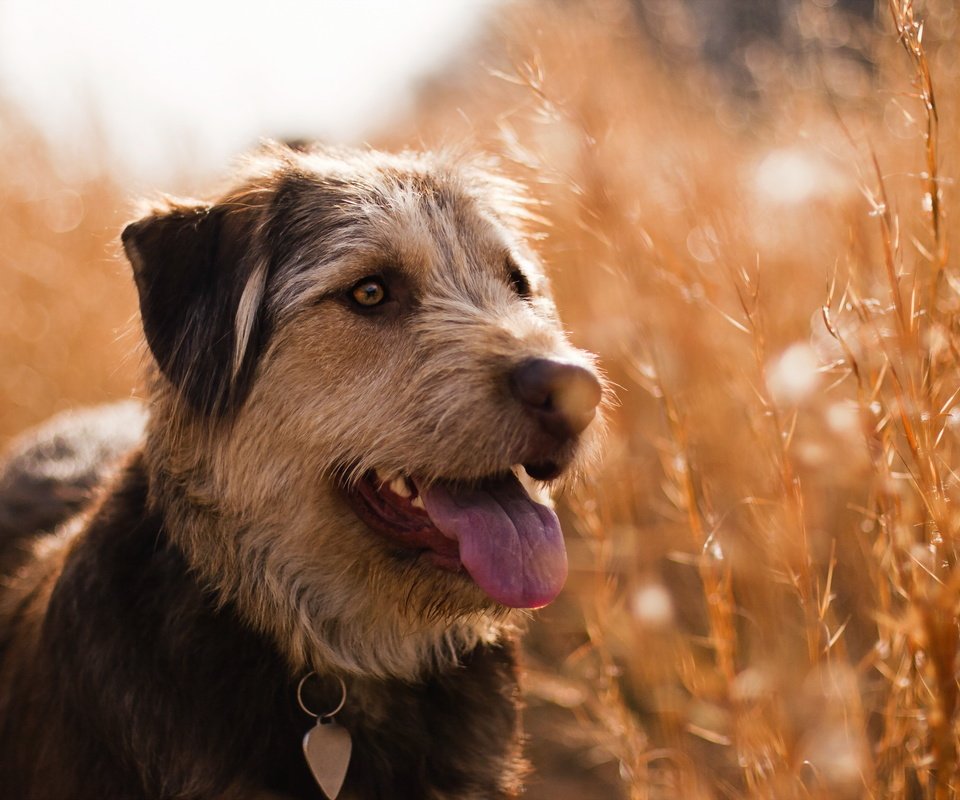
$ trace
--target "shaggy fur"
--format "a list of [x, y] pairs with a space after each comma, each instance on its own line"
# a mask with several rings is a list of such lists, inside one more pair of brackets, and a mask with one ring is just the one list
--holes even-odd
[[[65, 452], [98, 446], [96, 464], [48, 483], [33, 481], [24, 463], [46, 463], [43, 448], [26, 444], [0, 477], [0, 565], [8, 567], [0, 600], [0, 785], [20, 799], [320, 797], [304, 766], [299, 740], [312, 721], [295, 706], [298, 677], [316, 670], [328, 706], [336, 703], [336, 674], [348, 683], [348, 701], [338, 718], [355, 739], [344, 798], [489, 798], [514, 796], [521, 773], [514, 638], [517, 614], [493, 602], [465, 573], [447, 571], [373, 533], [346, 504], [343, 490], [370, 472], [466, 483], [543, 462], [573, 476], [596, 447], [596, 426], [558, 435], [519, 401], [508, 380], [520, 365], [541, 358], [571, 364], [600, 392], [589, 355], [570, 346], [562, 332], [542, 271], [520, 234], [527, 213], [518, 187], [485, 168], [419, 155], [295, 150], [271, 145], [252, 157], [228, 189], [212, 202], [161, 201], [122, 236], [138, 289], [145, 338], [155, 365], [145, 439], [118, 468], [115, 455], [136, 442], [141, 430], [133, 420], [119, 443], [96, 425], [66, 439]], [[372, 274], [389, 286], [389, 302], [368, 310], [350, 305], [350, 288]], [[29, 487], [20, 505], [9, 501], [11, 485]], [[91, 504], [83, 503], [95, 481], [106, 485]], [[76, 499], [56, 505], [58, 491]]]

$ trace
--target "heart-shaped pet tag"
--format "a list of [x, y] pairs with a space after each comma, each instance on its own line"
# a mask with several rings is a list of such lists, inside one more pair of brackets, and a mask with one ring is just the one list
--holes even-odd
[[352, 741], [349, 731], [330, 719], [319, 719], [316, 725], [305, 734], [303, 741], [303, 749], [307, 763], [318, 785], [329, 800], [336, 800], [344, 782], [352, 752]]

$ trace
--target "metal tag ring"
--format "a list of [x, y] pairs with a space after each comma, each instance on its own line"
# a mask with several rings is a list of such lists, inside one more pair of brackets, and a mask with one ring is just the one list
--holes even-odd
[[332, 717], [342, 710], [346, 702], [347, 692], [345, 684], [342, 678], [338, 676], [334, 676], [339, 681], [342, 694], [341, 698], [337, 706], [330, 712], [319, 714], [309, 709], [305, 704], [302, 695], [302, 690], [304, 685], [308, 679], [314, 676], [320, 677], [314, 670], [302, 677], [297, 686], [297, 700], [300, 707], [305, 713], [312, 717], [324, 719]]

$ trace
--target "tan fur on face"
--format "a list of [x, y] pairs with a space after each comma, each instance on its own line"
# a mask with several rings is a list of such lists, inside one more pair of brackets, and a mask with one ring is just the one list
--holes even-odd
[[[510, 394], [507, 377], [513, 366], [528, 358], [557, 358], [591, 367], [593, 357], [572, 347], [564, 336], [541, 269], [524, 243], [518, 226], [526, 213], [513, 184], [468, 165], [446, 164], [430, 157], [345, 153], [304, 155], [276, 149], [250, 164], [242, 181], [225, 199], [255, 195], [261, 204], [296, 183], [286, 234], [299, 245], [282, 259], [268, 283], [265, 267], [252, 270], [238, 309], [234, 376], [244, 358], [254, 315], [261, 303], [276, 322], [248, 395], [230, 419], [209, 420], [190, 411], [171, 386], [159, 385], [147, 448], [177, 535], [194, 568], [225, 600], [233, 601], [256, 626], [274, 637], [294, 664], [412, 678], [482, 640], [492, 640], [515, 616], [492, 602], [466, 577], [441, 571], [414, 556], [400, 556], [360, 521], [343, 500], [341, 485], [373, 469], [427, 479], [479, 480], [537, 457], [538, 428]], [[377, 317], [359, 315], [344, 299], [352, 284], [385, 270], [396, 272], [410, 301], [401, 315]], [[567, 454], [570, 475], [576, 473], [597, 445], [596, 422]], [[529, 300], [519, 298], [509, 282], [508, 258], [521, 267], [534, 290]]]

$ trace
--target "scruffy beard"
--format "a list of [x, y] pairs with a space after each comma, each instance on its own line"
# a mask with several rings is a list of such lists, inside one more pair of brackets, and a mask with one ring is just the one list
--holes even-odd
[[467, 576], [440, 571], [418, 558], [398, 557], [382, 546], [340, 499], [333, 485], [313, 504], [305, 504], [299, 513], [284, 519], [245, 520], [197, 502], [196, 489], [189, 498], [172, 486], [162, 489], [167, 526], [200, 581], [224, 604], [231, 603], [251, 626], [274, 641], [294, 672], [332, 670], [361, 676], [415, 680], [457, 662], [465, 653], [481, 643], [492, 643], [521, 624], [524, 614], [491, 601]]
[[[368, 562], [351, 575], [326, 573], [305, 587], [294, 575], [284, 574], [283, 564], [275, 573], [277, 590], [269, 598], [259, 591], [250, 600], [261, 605], [260, 620], [266, 622], [294, 665], [320, 670], [331, 668], [361, 675], [416, 680], [431, 672], [457, 664], [464, 654], [480, 643], [492, 643], [519, 626], [525, 613], [496, 604], [464, 573], [453, 574], [441, 571], [419, 557], [397, 556], [381, 548], [379, 542], [367, 541], [363, 556]], [[361, 536], [368, 541], [374, 536], [364, 529]], [[284, 619], [292, 621], [290, 625], [276, 624]], [[350, 527], [361, 527], [358, 520]]]
[[[275, 640], [295, 670], [340, 671], [362, 676], [416, 680], [430, 673], [456, 664], [465, 653], [482, 643], [492, 643], [519, 625], [523, 612], [501, 606], [486, 598], [476, 587], [457, 586], [454, 592], [418, 590], [424, 579], [422, 566], [413, 563], [392, 566], [371, 572], [371, 584], [376, 584], [378, 575], [405, 594], [400, 602], [392, 603], [366, 599], [355, 601], [349, 612], [339, 614], [324, 601], [326, 593], [319, 584], [304, 589], [285, 586], [267, 571], [266, 590], [239, 585], [234, 598], [249, 622]], [[352, 603], [341, 599], [334, 607], [343, 609]], [[347, 591], [356, 598], [368, 587], [353, 587], [361, 591]], [[342, 587], [325, 587], [327, 591], [342, 591]]]

